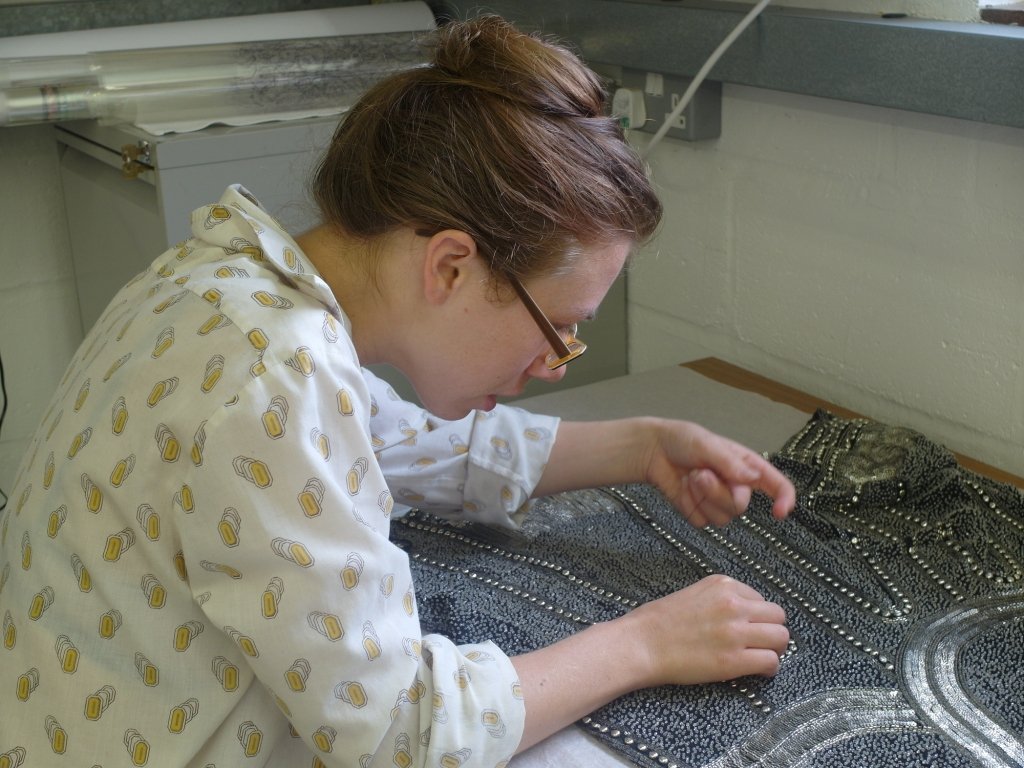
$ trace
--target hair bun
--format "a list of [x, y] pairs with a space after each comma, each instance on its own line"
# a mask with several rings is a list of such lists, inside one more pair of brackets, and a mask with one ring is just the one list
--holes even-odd
[[545, 114], [572, 117], [593, 117], [603, 114], [606, 100], [604, 89], [595, 75], [587, 69], [571, 65], [577, 58], [562, 46], [522, 32], [499, 16], [483, 15], [463, 23], [452, 23], [441, 26], [436, 34], [432, 63], [436, 70], [450, 79], [451, 83], [491, 92]]
[[[484, 54], [493, 60], [498, 47], [491, 40], [498, 37], [498, 29], [501, 19], [483, 16], [474, 21], [471, 26], [467, 24], [458, 25], [452, 24], [442, 25], [434, 38], [433, 65], [454, 77], [472, 77], [473, 73], [480, 68], [479, 58]], [[482, 42], [481, 37], [486, 34], [488, 39]]]

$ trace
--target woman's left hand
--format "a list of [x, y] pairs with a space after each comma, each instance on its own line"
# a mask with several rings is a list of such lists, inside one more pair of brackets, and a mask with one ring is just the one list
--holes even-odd
[[658, 420], [646, 463], [645, 480], [657, 487], [691, 524], [697, 527], [709, 525], [722, 526], [744, 513], [750, 502], [753, 490], [761, 490], [773, 499], [772, 511], [776, 518], [784, 518], [795, 506], [795, 490], [791, 482], [762, 456], [738, 443], [690, 422]]
[[744, 513], [755, 490], [761, 490], [773, 499], [773, 514], [780, 519], [786, 516], [795, 506], [795, 489], [787, 478], [759, 454], [734, 441], [714, 433], [692, 422], [647, 417], [597, 422], [561, 422], [546, 469], [533, 495], [540, 496], [571, 489], [635, 482], [647, 482], [657, 486], [686, 519], [695, 526], [724, 525]]

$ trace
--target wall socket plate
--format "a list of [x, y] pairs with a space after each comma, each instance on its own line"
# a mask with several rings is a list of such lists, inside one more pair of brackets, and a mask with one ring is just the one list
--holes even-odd
[[[692, 82], [692, 78], [648, 71], [622, 68], [621, 87], [643, 92], [646, 117], [644, 126], [631, 126], [649, 133], [657, 132]], [[722, 82], [704, 80], [690, 102], [666, 135], [673, 138], [691, 141], [718, 138], [721, 134], [721, 108]]]

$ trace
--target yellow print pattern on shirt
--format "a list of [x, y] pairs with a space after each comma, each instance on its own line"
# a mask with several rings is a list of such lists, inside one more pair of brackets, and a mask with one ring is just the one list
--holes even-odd
[[[291, 282], [267, 279], [267, 263], [283, 259], [295, 275], [316, 275], [299, 252], [274, 251], [249, 233], [223, 239], [237, 255], [198, 241], [183, 242], [126, 290], [96, 325], [65, 377], [36, 437], [0, 532], [0, 638], [0, 718], [13, 726], [0, 745], [0, 767], [30, 765], [48, 752], [76, 765], [81, 754], [103, 755], [102, 764], [179, 765], [194, 734], [211, 734], [224, 761], [265, 764], [282, 730], [274, 719], [308, 710], [295, 703], [318, 697], [339, 711], [338, 721], [304, 723], [294, 749], [311, 751], [306, 764], [324, 764], [314, 754], [345, 754], [353, 734], [346, 730], [345, 710], [370, 710], [385, 725], [398, 716], [411, 724], [387, 755], [398, 765], [413, 765], [420, 746], [415, 708], [426, 707], [436, 727], [462, 716], [461, 694], [488, 677], [463, 664], [443, 675], [443, 692], [408, 674], [424, 660], [407, 560], [385, 538], [395, 504], [373, 452], [401, 445], [418, 453], [400, 460], [400, 467], [427, 478], [439, 460], [469, 456], [469, 431], [436, 436], [444, 450], [429, 448], [430, 430], [386, 388], [368, 389], [353, 357], [339, 372], [334, 356], [350, 354], [346, 323], [328, 295], [310, 312]], [[498, 694], [465, 716], [488, 740], [510, 728]], [[208, 209], [196, 226], [213, 233], [240, 226], [238, 209]], [[345, 545], [325, 546], [325, 538], [346, 527], [360, 533]], [[281, 527], [269, 527], [260, 505], [278, 510]], [[308, 312], [301, 335], [285, 318]], [[386, 440], [368, 432], [369, 418], [380, 419]], [[425, 486], [411, 479], [409, 494], [426, 499]], [[442, 761], [472, 754], [452, 744]], [[279, 655], [279, 637], [288, 638], [288, 658]], [[518, 447], [514, 440], [496, 438], [501, 446]]]

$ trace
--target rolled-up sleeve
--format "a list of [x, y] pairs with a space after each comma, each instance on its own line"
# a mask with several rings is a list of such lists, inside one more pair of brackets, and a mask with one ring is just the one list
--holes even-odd
[[441, 515], [461, 517], [479, 522], [517, 527], [529, 508], [532, 494], [545, 468], [553, 446], [559, 422], [556, 417], [535, 414], [515, 407], [500, 405], [490, 412], [475, 411], [461, 420], [439, 420], [419, 406], [402, 400], [385, 381], [364, 369], [364, 376], [373, 400], [370, 423], [375, 453], [396, 502], [405, 506], [426, 509]]

